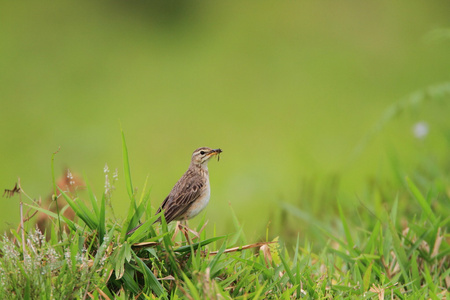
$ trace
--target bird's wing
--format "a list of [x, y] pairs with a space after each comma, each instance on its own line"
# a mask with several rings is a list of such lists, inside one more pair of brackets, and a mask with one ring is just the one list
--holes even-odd
[[[167, 205], [168, 200], [170, 195], [168, 195], [162, 203], [160, 207], [158, 209], [156, 213], [157, 214], [159, 214], [162, 210], [163, 208], [164, 210]], [[159, 218], [154, 222], [157, 223], [155, 222], [160, 222], [161, 220], [161, 218]]]
[[192, 203], [200, 197], [204, 184], [202, 180], [195, 180], [195, 178], [191, 178], [193, 179], [188, 181], [181, 180], [176, 184], [169, 195], [164, 201], [159, 209], [157, 213], [158, 213], [163, 209], [165, 210], [164, 215], [167, 223], [182, 217], [184, 213], [188, 210]]

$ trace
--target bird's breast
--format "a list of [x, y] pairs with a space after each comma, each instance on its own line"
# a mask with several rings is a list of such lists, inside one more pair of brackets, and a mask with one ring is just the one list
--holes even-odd
[[209, 203], [210, 195], [210, 188], [209, 179], [208, 177], [205, 187], [200, 196], [190, 207], [186, 213], [186, 219], [190, 219], [194, 217], [200, 213], [207, 205]]

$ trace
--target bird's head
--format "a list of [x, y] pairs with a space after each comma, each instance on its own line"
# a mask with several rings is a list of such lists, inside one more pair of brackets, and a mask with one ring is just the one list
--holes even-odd
[[202, 147], [197, 149], [193, 152], [192, 157], [191, 163], [195, 165], [202, 165], [206, 166], [210, 158], [216, 155], [218, 155], [223, 151], [220, 149], [213, 149], [206, 147]]

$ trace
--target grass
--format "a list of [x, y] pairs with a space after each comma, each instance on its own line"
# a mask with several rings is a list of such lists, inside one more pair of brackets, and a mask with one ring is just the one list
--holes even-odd
[[[107, 206], [113, 194], [107, 171], [105, 193], [98, 199], [88, 185], [87, 202], [60, 190], [62, 196], [79, 217], [77, 222], [46, 210], [54, 220], [48, 242], [40, 231], [29, 229], [22, 239], [21, 231], [11, 230], [11, 236], [4, 235], [0, 245], [0, 295], [2, 299], [50, 299], [57, 298], [126, 299], [130, 298], [147, 299], [341, 299], [382, 299], [386, 298], [405, 299], [446, 299], [450, 283], [449, 208], [448, 181], [446, 186], [432, 184], [422, 180], [429, 189], [425, 191], [418, 187], [413, 179], [407, 178], [389, 207], [378, 200], [373, 201], [386, 187], [373, 188], [371, 198], [364, 201], [375, 205], [353, 217], [337, 202], [339, 218], [334, 220], [338, 229], [329, 226], [295, 207], [282, 204], [291, 216], [308, 220], [326, 243], [314, 248], [309, 240], [302, 241], [298, 238], [282, 242], [278, 238], [257, 243], [248, 243], [239, 223], [235, 217], [235, 228], [226, 236], [207, 235], [205, 228], [213, 226], [203, 219], [196, 229], [199, 235], [191, 235], [192, 243], [188, 243], [175, 226], [166, 224], [164, 220], [161, 225], [152, 225], [159, 215], [154, 216], [149, 201], [149, 192], [144, 189], [139, 196], [133, 187], [125, 138], [123, 134], [124, 178], [129, 197], [129, 211], [126, 220], [119, 222], [106, 217]], [[416, 207], [421, 213], [410, 217], [400, 202]], [[143, 225], [130, 236], [125, 234], [141, 220], [145, 221]], [[31, 199], [27, 206], [45, 212]], [[67, 233], [59, 230], [59, 222], [65, 223], [69, 229]], [[26, 195], [22, 188], [17, 194], [21, 197]], [[436, 188], [444, 193], [435, 194]], [[406, 189], [408, 194], [400, 193]]]
[[[105, 168], [105, 191], [99, 196], [94, 194], [88, 183], [86, 196], [57, 190], [52, 159], [54, 201], [66, 200], [77, 216], [76, 220], [66, 219], [61, 212], [49, 212], [26, 194], [23, 185], [5, 194], [18, 198], [22, 224], [0, 240], [0, 299], [7, 299], [109, 299], [146, 298], [197, 299], [335, 299], [360, 298], [446, 299], [450, 283], [449, 259], [450, 160], [438, 161], [429, 153], [423, 153], [421, 164], [404, 168], [401, 164], [402, 158], [391, 150], [389, 154], [394, 181], [373, 177], [366, 182], [366, 193], [356, 196], [357, 202], [338, 197], [340, 173], [323, 181], [306, 182], [301, 204], [280, 203], [279, 213], [283, 216], [281, 230], [274, 235], [268, 232], [264, 241], [249, 241], [237, 217], [225, 236], [217, 235], [215, 225], [202, 220], [195, 230], [200, 233], [198, 238], [191, 234], [192, 245], [172, 224], [151, 225], [158, 216], [153, 215], [146, 181], [141, 189], [133, 182], [125, 138], [122, 134], [124, 181], [129, 209], [124, 220], [116, 220], [111, 200], [115, 197], [126, 202], [114, 192], [115, 177]], [[152, 31], [166, 26], [145, 26], [147, 20], [143, 21], [135, 35], [140, 50], [131, 56], [108, 51], [113, 56], [105, 56], [99, 36], [125, 37], [128, 51], [133, 15], [127, 17], [120, 8], [117, 15], [106, 9], [112, 22], [100, 23], [104, 15], [85, 21], [84, 45], [98, 45], [83, 53], [79, 52], [80, 38], [72, 34], [65, 44], [74, 49], [61, 59], [60, 49], [47, 42], [56, 36], [52, 19], [37, 17], [46, 21], [40, 32], [49, 32], [47, 39], [35, 34], [41, 53], [57, 53], [38, 57], [39, 64], [26, 58], [20, 66], [15, 59], [9, 59], [6, 95], [17, 97], [18, 89], [24, 93], [21, 98], [42, 99], [17, 107], [17, 101], [5, 108], [5, 136], [14, 137], [4, 141], [15, 160], [3, 161], [2, 168], [16, 168], [21, 159], [29, 170], [29, 163], [18, 155], [41, 157], [38, 151], [49, 152], [43, 147], [68, 137], [85, 161], [85, 144], [102, 143], [96, 130], [79, 140], [70, 133], [84, 113], [98, 125], [104, 117], [110, 120], [114, 106], [123, 111], [123, 98], [137, 99], [149, 97], [148, 80], [140, 82], [135, 78], [153, 78], [160, 89], [152, 89], [153, 98], [127, 106], [133, 111], [131, 120], [147, 119], [149, 129], [165, 123], [169, 109], [174, 117], [164, 130], [152, 133], [152, 140], [186, 142], [190, 138], [185, 132], [204, 132], [202, 139], [221, 139], [230, 132], [241, 130], [249, 125], [235, 120], [249, 120], [256, 129], [232, 137], [239, 147], [257, 146], [269, 150], [259, 157], [275, 162], [279, 152], [289, 150], [292, 156], [306, 156], [297, 151], [307, 148], [324, 164], [328, 164], [325, 154], [334, 141], [324, 145], [321, 141], [334, 136], [341, 137], [357, 126], [363, 127], [370, 114], [357, 114], [355, 119], [348, 117], [350, 105], [356, 111], [377, 110], [373, 102], [392, 97], [418, 82], [447, 78], [446, 51], [409, 53], [418, 43], [404, 43], [407, 28], [423, 33], [423, 22], [400, 22], [396, 13], [382, 29], [377, 21], [349, 37], [349, 10], [334, 11], [336, 27], [319, 19], [317, 26], [304, 26], [305, 19], [293, 14], [274, 28], [272, 9], [266, 31], [263, 23], [248, 21], [248, 14], [219, 7], [205, 14], [219, 20], [234, 16], [234, 26], [193, 26], [210, 29], [192, 44], [186, 43], [190, 38], [173, 39], [175, 52], [145, 46], [142, 42], [150, 34], [155, 42], [151, 46], [169, 42], [164, 33]], [[449, 98], [450, 85], [445, 82], [416, 92], [391, 106], [353, 152], [357, 157], [395, 116], [409, 112], [420, 115], [422, 105], [431, 99], [438, 104]], [[200, 122], [186, 129], [187, 108], [209, 107], [205, 122], [215, 124], [214, 131], [206, 132]], [[45, 212], [55, 223], [44, 233], [35, 230], [27, 214], [22, 215], [23, 205], [33, 211]], [[243, 68], [242, 76], [217, 86], [216, 70], [235, 75], [229, 64], [230, 58]], [[4, 57], [15, 57], [21, 44], [29, 44], [33, 37], [15, 32]], [[442, 19], [417, 7], [405, 15], [411, 20], [424, 16], [433, 24]], [[24, 114], [26, 122], [8, 111], [35, 110], [35, 103], [39, 103], [38, 112], [50, 111], [51, 118], [42, 118], [42, 114]], [[23, 130], [23, 124], [62, 128], [55, 139], [54, 130]], [[319, 37], [325, 46], [319, 47], [315, 38], [292, 45], [292, 35]], [[310, 102], [298, 99], [312, 99], [328, 105], [330, 109], [321, 109], [320, 119]], [[106, 155], [101, 147], [88, 147], [94, 163]], [[161, 94], [168, 99], [187, 98], [173, 110], [171, 100], [155, 105]], [[374, 38], [383, 36], [379, 50], [361, 47]], [[54, 66], [47, 75], [60, 74], [61, 83], [42, 73], [42, 58], [45, 65]], [[448, 39], [448, 30], [434, 30], [428, 39]], [[282, 122], [272, 122], [273, 133], [260, 130], [274, 114]], [[65, 99], [78, 105], [62, 110], [55, 100]], [[450, 133], [444, 129], [444, 142], [435, 144], [450, 148]], [[226, 37], [203, 48], [205, 37]], [[129, 237], [125, 233], [142, 220], [145, 224]], [[237, 27], [241, 28], [243, 44], [234, 42]], [[247, 39], [255, 34], [255, 27], [262, 28], [262, 39]], [[99, 99], [98, 89], [91, 88], [93, 81], [100, 90], [113, 91]], [[38, 138], [33, 148], [17, 141], [17, 135], [25, 142]], [[354, 4], [353, 16], [369, 19]], [[267, 74], [277, 74], [278, 80], [265, 85]], [[303, 144], [291, 140], [301, 130]], [[200, 77], [192, 75], [192, 61], [198, 68]], [[134, 132], [142, 133], [142, 123], [136, 122]], [[89, 76], [108, 79], [104, 83], [90, 80]], [[82, 70], [80, 80], [74, 80], [74, 70]], [[284, 59], [270, 62], [282, 50]], [[98, 68], [106, 70], [108, 76], [98, 76]], [[58, 28], [72, 28], [71, 23], [58, 24]], [[125, 75], [111, 77], [115, 68]], [[149, 149], [140, 145], [141, 152], [147, 157]], [[319, 34], [302, 30], [317, 27]], [[270, 104], [284, 99], [275, 110]], [[32, 29], [38, 24], [30, 14]], [[34, 185], [41, 186], [40, 178], [35, 178]], [[221, 105], [211, 106], [211, 98]], [[180, 22], [184, 37], [186, 25]], [[260, 41], [273, 41], [263, 47]], [[172, 89], [173, 81], [178, 83], [178, 89]], [[256, 105], [260, 119], [253, 114]], [[261, 91], [255, 98], [255, 86]], [[27, 91], [16, 87], [31, 86]], [[226, 56], [216, 49], [226, 49]], [[289, 6], [279, 12], [292, 11]], [[104, 102], [110, 107], [106, 114]]]

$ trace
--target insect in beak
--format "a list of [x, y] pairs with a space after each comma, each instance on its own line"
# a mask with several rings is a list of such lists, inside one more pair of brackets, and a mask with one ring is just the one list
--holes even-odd
[[217, 155], [217, 159], [219, 162], [220, 158], [220, 153], [223, 151], [220, 149], [221, 148], [212, 150], [213, 153]]

